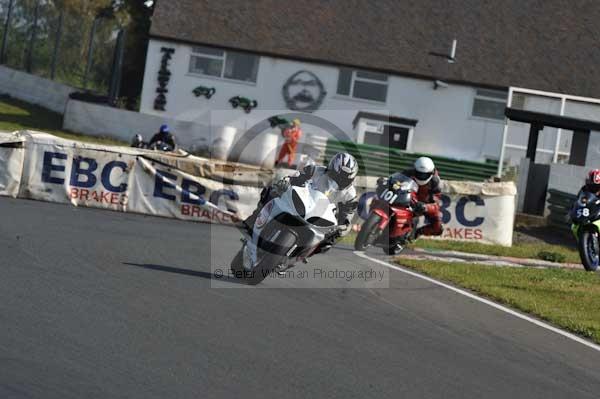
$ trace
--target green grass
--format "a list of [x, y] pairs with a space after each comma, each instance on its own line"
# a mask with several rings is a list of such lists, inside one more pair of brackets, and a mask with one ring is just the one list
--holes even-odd
[[[498, 256], [506, 256], [520, 258], [541, 259], [561, 263], [580, 263], [580, 259], [576, 249], [560, 245], [548, 244], [542, 242], [536, 243], [516, 243], [511, 247], [489, 244], [484, 244], [475, 242], [426, 239], [419, 239], [410, 245], [411, 248], [420, 248], [432, 250], [444, 250]], [[353, 245], [356, 237], [356, 233], [352, 232], [340, 240], [341, 243]]]
[[0, 130], [7, 131], [23, 130], [26, 129], [43, 131], [63, 138], [80, 141], [108, 145], [126, 145], [128, 144], [108, 137], [102, 137], [90, 136], [66, 131], [62, 129], [63, 119], [62, 115], [51, 111], [45, 108], [5, 96], [0, 96]]
[[452, 283], [514, 308], [531, 314], [570, 331], [600, 343], [600, 274], [568, 269], [543, 269], [499, 267], [481, 265], [432, 261], [420, 261], [398, 258], [397, 263], [432, 277]]
[[472, 253], [500, 256], [507, 256], [521, 258], [533, 258], [554, 261], [558, 261], [562, 263], [580, 263], [580, 259], [576, 249], [558, 245], [542, 243], [516, 243], [511, 247], [485, 244], [474, 242], [425, 239], [421, 239], [412, 244], [415, 247], [436, 250], [449, 250]]

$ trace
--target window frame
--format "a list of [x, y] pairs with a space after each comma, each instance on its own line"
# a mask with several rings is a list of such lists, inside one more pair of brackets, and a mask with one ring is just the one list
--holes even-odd
[[[477, 100], [489, 101], [503, 104], [505, 109], [508, 104], [508, 92], [504, 92], [500, 90], [489, 89], [483, 88], [474, 88], [473, 100], [472, 101], [470, 113], [470, 118], [474, 119], [479, 120], [498, 123], [504, 123], [505, 118], [504, 113], [501, 118], [496, 118], [484, 116], [476, 115], [474, 114], [475, 104]], [[507, 95], [504, 99], [483, 94], [479, 94], [480, 91], [486, 92], [496, 93], [500, 94], [501, 93]]]
[[[194, 76], [199, 76], [204, 78], [222, 80], [238, 83], [252, 85], [256, 85], [257, 83], [260, 64], [260, 56], [256, 54], [250, 53], [256, 60], [256, 76], [255, 80], [243, 80], [224, 76], [227, 65], [228, 55], [232, 52], [224, 49], [214, 48], [214, 50], [220, 51], [224, 54], [220, 56], [219, 55], [209, 54], [202, 52], [194, 51], [197, 49], [207, 48], [212, 50], [212, 47], [202, 46], [191, 46], [190, 55], [187, 73]], [[195, 71], [192, 70], [192, 61], [195, 57], [199, 57], [207, 59], [222, 61], [220, 73], [218, 76]]]
[[[389, 75], [383, 74], [376, 72], [372, 72], [365, 70], [361, 70], [349, 68], [338, 68], [338, 84], [336, 88], [336, 95], [342, 97], [346, 99], [352, 99], [354, 100], [371, 102], [381, 104], [386, 104], [388, 95], [389, 85]], [[367, 83], [371, 83], [386, 87], [385, 98], [384, 100], [377, 100], [366, 98], [361, 97], [357, 97], [354, 95], [355, 89], [355, 85], [356, 81]], [[344, 70], [349, 70], [351, 73], [349, 88], [349, 94], [339, 94], [339, 81], [340, 75]], [[360, 72], [381, 74], [379, 75], [385, 76], [386, 80], [379, 80], [366, 78], [357, 76]]]

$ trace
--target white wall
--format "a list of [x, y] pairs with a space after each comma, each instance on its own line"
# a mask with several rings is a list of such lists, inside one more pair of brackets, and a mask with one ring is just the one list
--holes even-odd
[[[376, 111], [419, 121], [414, 132], [412, 151], [429, 153], [470, 160], [481, 160], [486, 157], [498, 158], [504, 121], [492, 121], [470, 117], [476, 88], [465, 86], [453, 85], [435, 90], [431, 81], [394, 76], [389, 77], [388, 98], [385, 104], [369, 101], [344, 98], [336, 94], [338, 75], [338, 67], [292, 61], [261, 56], [256, 84], [239, 83], [224, 79], [202, 77], [188, 73], [191, 46], [152, 40], [149, 45], [141, 106], [141, 112], [216, 125], [230, 125], [244, 129], [267, 116], [287, 111], [282, 94], [282, 87], [288, 78], [297, 71], [305, 69], [314, 72], [326, 87], [327, 95], [316, 115], [326, 117], [348, 133], [349, 138], [354, 139], [355, 133], [352, 126], [352, 120], [358, 111]], [[157, 76], [162, 56], [160, 49], [164, 46], [176, 49], [170, 64], [171, 78], [168, 85], [166, 112], [153, 110], [153, 104], [156, 96]], [[259, 106], [249, 115], [240, 110], [233, 110], [228, 102], [229, 98], [240, 95], [258, 100]], [[216, 88], [216, 94], [210, 99], [194, 96], [191, 90], [200, 85]]]
[[139, 113], [110, 107], [103, 105], [74, 100], [70, 100], [67, 105], [63, 126], [67, 130], [98, 136], [106, 136], [115, 138], [129, 143], [136, 133], [140, 133], [146, 140], [150, 139], [151, 135], [157, 132], [161, 124], [169, 124], [172, 130], [177, 132], [177, 140], [186, 146], [192, 147], [201, 145], [210, 138], [210, 129], [206, 126], [191, 122], [176, 120], [159, 116]]
[[4, 66], [0, 66], [0, 93], [7, 94], [17, 99], [42, 106], [56, 112], [64, 114], [66, 104], [69, 98], [69, 94], [77, 90], [77, 89], [54, 81], [16, 70]]
[[[181, 147], [191, 151], [210, 148], [214, 157], [225, 160], [228, 156], [231, 145], [240, 133], [234, 128], [219, 126], [210, 126], [200, 123], [129, 111], [92, 103], [83, 102], [71, 99], [68, 103], [63, 122], [63, 128], [72, 131], [100, 137], [112, 137], [129, 143], [135, 134], [140, 133], [147, 142], [162, 124], [168, 124], [175, 135], [177, 143]], [[239, 161], [268, 167], [273, 166], [277, 144], [277, 136], [271, 135], [261, 135], [247, 147], [243, 149]]]

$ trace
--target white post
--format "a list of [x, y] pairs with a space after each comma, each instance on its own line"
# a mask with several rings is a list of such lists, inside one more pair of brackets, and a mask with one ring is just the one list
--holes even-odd
[[[562, 131], [562, 129], [558, 127], [557, 132], [556, 139], [553, 156], [553, 163], [557, 163], [560, 143]], [[560, 116], [564, 116], [565, 105], [566, 103], [566, 98], [563, 96], [561, 99]]]
[[413, 141], [414, 131], [414, 127], [410, 127], [409, 130], [409, 132], [407, 140], [406, 151], [409, 152], [413, 152]]
[[[505, 154], [505, 148], [507, 139], [508, 127], [509, 119], [505, 117], [505, 123], [502, 136], [502, 140], [501, 149], [499, 157], [498, 169], [497, 173], [497, 177], [501, 179], [502, 173], [503, 165]], [[507, 102], [507, 107], [511, 107], [512, 103], [513, 89], [511, 86], [509, 90]]]

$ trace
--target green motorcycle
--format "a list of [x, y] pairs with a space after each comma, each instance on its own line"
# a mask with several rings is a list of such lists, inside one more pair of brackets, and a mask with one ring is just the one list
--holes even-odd
[[572, 223], [571, 229], [577, 240], [579, 252], [582, 264], [587, 271], [593, 271], [597, 270], [600, 263], [600, 242], [599, 238], [600, 230], [600, 198], [594, 194], [589, 192], [581, 192], [571, 211], [570, 216]]

